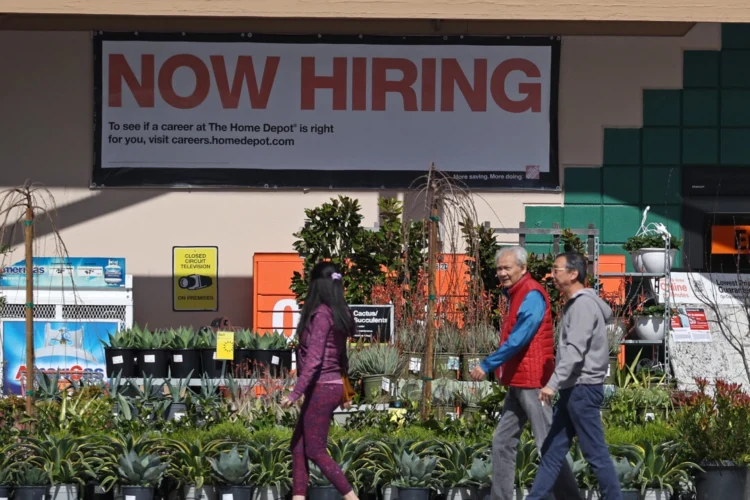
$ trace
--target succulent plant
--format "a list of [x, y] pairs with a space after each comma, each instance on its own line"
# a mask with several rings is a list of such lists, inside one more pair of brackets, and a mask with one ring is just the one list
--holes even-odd
[[228, 452], [223, 452], [215, 459], [209, 457], [214, 476], [220, 481], [225, 484], [234, 485], [242, 485], [246, 484], [252, 471], [250, 464], [249, 453], [245, 452], [242, 456], [236, 446]]
[[398, 460], [399, 472], [399, 476], [393, 481], [392, 485], [401, 488], [432, 488], [438, 486], [439, 482], [436, 472], [438, 462], [436, 457], [419, 457], [416, 453], [412, 453], [404, 451]]
[[134, 450], [130, 450], [127, 455], [120, 456], [118, 463], [119, 464], [118, 471], [122, 484], [130, 486], [155, 486], [161, 479], [168, 466], [168, 463], [163, 463], [157, 454], [137, 454]]

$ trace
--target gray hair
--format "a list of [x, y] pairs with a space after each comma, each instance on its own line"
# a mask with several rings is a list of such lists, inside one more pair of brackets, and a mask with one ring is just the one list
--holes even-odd
[[501, 257], [509, 253], [513, 254], [515, 256], [517, 264], [522, 267], [527, 265], [528, 257], [528, 253], [523, 246], [510, 246], [500, 249], [496, 254], [495, 259], [495, 263], [497, 263]]

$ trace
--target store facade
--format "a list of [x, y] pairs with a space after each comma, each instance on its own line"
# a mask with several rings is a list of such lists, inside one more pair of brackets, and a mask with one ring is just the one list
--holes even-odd
[[[251, 326], [253, 291], [253, 255], [260, 252], [281, 253], [293, 251], [293, 234], [303, 224], [305, 207], [317, 206], [339, 193], [359, 198], [368, 226], [377, 221], [377, 196], [404, 196], [402, 188], [347, 185], [339, 189], [249, 189], [245, 187], [171, 188], [163, 186], [93, 186], [97, 157], [95, 85], [97, 81], [96, 38], [91, 31], [126, 32], [194, 33], [198, 32], [357, 35], [502, 35], [521, 32], [530, 35], [552, 35], [560, 50], [557, 84], [557, 159], [561, 190], [476, 190], [479, 217], [497, 227], [538, 226], [586, 227], [591, 222], [601, 229], [601, 254], [623, 253], [620, 245], [637, 230], [645, 206], [675, 234], [686, 236], [686, 259], [697, 269], [695, 220], [686, 207], [701, 205], [683, 186], [697, 167], [737, 167], [750, 164], [749, 118], [741, 110], [750, 105], [750, 75], [742, 61], [750, 52], [750, 29], [741, 25], [690, 22], [696, 19], [672, 19], [682, 24], [636, 23], [657, 18], [622, 17], [623, 24], [528, 23], [413, 20], [409, 21], [251, 20], [224, 18], [230, 11], [202, 13], [211, 19], [65, 17], [48, 2], [27, 2], [5, 12], [30, 13], [19, 9], [38, 9], [36, 17], [13, 15], [0, 18], [0, 66], [8, 77], [0, 80], [0, 158], [4, 167], [4, 187], [16, 186], [27, 179], [49, 185], [57, 200], [60, 233], [72, 256], [123, 256], [134, 279], [134, 320], [154, 326], [206, 323], [215, 316], [227, 316], [240, 325]], [[172, 311], [173, 246], [218, 247], [220, 300], [216, 312], [188, 313]], [[126, 2], [109, 2], [107, 7], [78, 1], [77, 6], [96, 16], [125, 14]], [[469, 11], [414, 16], [415, 5], [398, 16], [465, 19]], [[539, 237], [528, 239], [532, 251], [547, 251], [550, 243]], [[182, 3], [180, 9], [197, 9], [184, 16], [194, 16], [203, 2]], [[489, 20], [499, 19], [500, 5], [493, 5]], [[38, 250], [43, 253], [50, 234], [42, 234]], [[440, 160], [425, 154], [425, 169], [431, 160], [440, 168]], [[266, 15], [280, 4], [268, 2]], [[434, 9], [452, 9], [450, 4], [438, 4]], [[364, 8], [354, 1], [346, 9]], [[735, 213], [744, 213], [740, 198]], [[726, 12], [717, 6], [715, 16]]]

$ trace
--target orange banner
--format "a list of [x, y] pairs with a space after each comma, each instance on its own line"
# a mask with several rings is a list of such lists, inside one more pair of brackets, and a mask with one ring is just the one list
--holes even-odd
[[711, 229], [711, 253], [715, 255], [724, 254], [734, 255], [741, 254], [750, 254], [750, 226], [744, 225], [714, 225]]

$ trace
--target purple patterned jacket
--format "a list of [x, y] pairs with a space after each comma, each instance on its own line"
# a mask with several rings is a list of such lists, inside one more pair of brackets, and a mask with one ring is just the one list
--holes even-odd
[[322, 304], [313, 312], [307, 325], [301, 336], [296, 356], [298, 378], [295, 388], [289, 396], [289, 401], [295, 401], [308, 392], [319, 382], [328, 382], [341, 379], [342, 367], [348, 371], [348, 361], [346, 351], [346, 342], [337, 341], [338, 335], [334, 335], [333, 314], [330, 308], [326, 305]]

